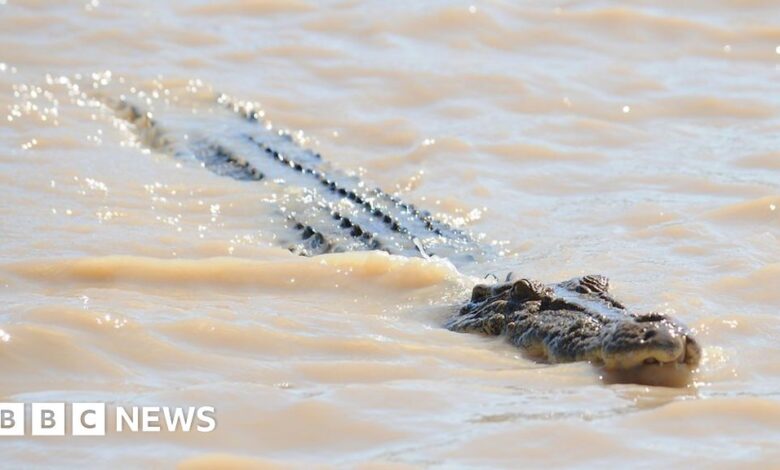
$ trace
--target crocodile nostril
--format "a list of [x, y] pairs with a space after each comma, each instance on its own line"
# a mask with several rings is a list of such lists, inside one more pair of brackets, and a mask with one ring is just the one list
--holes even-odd
[[649, 330], [645, 332], [643, 338], [646, 342], [647, 341], [653, 338], [657, 335], [657, 332], [654, 330]]

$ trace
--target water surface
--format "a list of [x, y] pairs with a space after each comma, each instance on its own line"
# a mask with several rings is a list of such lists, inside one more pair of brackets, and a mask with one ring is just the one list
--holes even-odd
[[[777, 360], [780, 298], [780, 12], [773, 1], [639, 2], [623, 7], [606, 2], [361, 2], [247, 1], [191, 2], [0, 0], [0, 265], [0, 401], [104, 401], [117, 405], [214, 405], [219, 425], [215, 433], [112, 434], [104, 438], [3, 438], [0, 447], [6, 465], [216, 465], [226, 463], [359, 466], [550, 466], [644, 465], [766, 467], [780, 459], [780, 366]], [[334, 164], [438, 214], [506, 253], [501, 259], [456, 270], [444, 263], [366, 253], [297, 258], [276, 241], [267, 191], [144, 147], [112, 111], [84, 96], [124, 94], [163, 114], [177, 109], [175, 125], [219, 134], [209, 97], [218, 91], [258, 104], [275, 127], [290, 129]], [[696, 329], [706, 355], [692, 385], [682, 389], [604, 384], [587, 363], [551, 366], [534, 363], [500, 340], [445, 331], [441, 322], [484, 273], [511, 271], [550, 282], [594, 272], [610, 276], [615, 294], [639, 310], [670, 313]]]

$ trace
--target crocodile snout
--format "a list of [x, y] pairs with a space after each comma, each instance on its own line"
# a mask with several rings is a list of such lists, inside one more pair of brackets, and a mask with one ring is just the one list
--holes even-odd
[[602, 355], [605, 366], [612, 369], [626, 369], [647, 364], [665, 364], [674, 363], [683, 364], [692, 369], [698, 366], [701, 356], [701, 348], [686, 327], [661, 314], [646, 314], [616, 324], [612, 330], [605, 336], [602, 348]]

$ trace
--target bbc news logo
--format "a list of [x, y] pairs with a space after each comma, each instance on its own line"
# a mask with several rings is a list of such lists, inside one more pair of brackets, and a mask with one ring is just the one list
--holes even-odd
[[194, 431], [203, 433], [212, 432], [216, 427], [215, 408], [210, 406], [192, 407], [139, 406], [113, 408], [113, 420], [107, 418], [107, 408], [104, 402], [70, 403], [70, 420], [66, 412], [66, 403], [29, 403], [29, 427], [27, 427], [26, 403], [0, 403], [0, 436], [24, 436], [28, 433], [34, 436], [66, 436], [66, 425], [69, 424], [70, 436], [102, 436], [106, 434], [107, 424], [113, 423], [113, 429], [117, 432], [174, 432], [178, 431], [189, 432]]

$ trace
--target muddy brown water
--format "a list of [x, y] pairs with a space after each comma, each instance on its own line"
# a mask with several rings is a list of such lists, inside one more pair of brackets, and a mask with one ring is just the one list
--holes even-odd
[[[16, 467], [63, 465], [174, 466], [307, 466], [318, 464], [367, 468], [652, 465], [767, 468], [780, 459], [780, 318], [780, 11], [772, 1], [640, 2], [621, 7], [608, 2], [518, 3], [248, 1], [174, 2], [4, 0], [0, 2], [0, 300], [0, 401], [105, 401], [111, 405], [213, 405], [219, 422], [215, 433], [113, 434], [100, 438], [0, 438], [3, 464]], [[180, 124], [210, 132], [210, 95], [217, 90], [259, 104], [274, 126], [290, 129], [335, 165], [418, 204], [506, 253], [498, 261], [457, 270], [443, 262], [355, 252], [308, 259], [293, 256], [275, 242], [266, 191], [143, 147], [109, 110], [82, 97], [96, 92], [125, 94], [161, 112], [177, 108]], [[482, 274], [509, 271], [550, 282], [593, 272], [609, 275], [616, 295], [638, 309], [670, 313], [694, 327], [704, 347], [704, 362], [688, 388], [605, 384], [588, 364], [546, 365], [530, 361], [502, 341], [445, 331], [440, 324]]]

